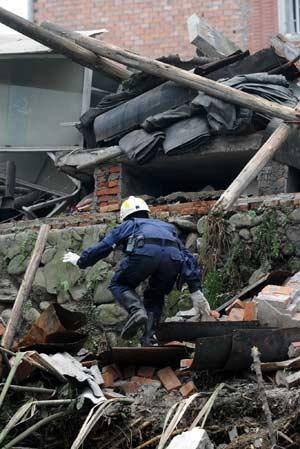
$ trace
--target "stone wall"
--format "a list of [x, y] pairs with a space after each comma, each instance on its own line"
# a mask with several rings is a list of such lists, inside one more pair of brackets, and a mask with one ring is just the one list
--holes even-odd
[[[213, 307], [225, 300], [235, 291], [270, 270], [279, 268], [288, 269], [294, 272], [300, 270], [300, 203], [296, 204], [295, 194], [293, 200], [280, 202], [280, 196], [272, 203], [270, 199], [268, 205], [261, 201], [255, 209], [241, 208], [237, 211], [233, 211], [224, 218], [215, 218], [208, 220], [204, 209], [197, 229], [199, 210], [194, 202], [194, 215], [186, 215], [189, 210], [185, 203], [174, 205], [174, 213], [171, 205], [159, 206], [160, 210], [159, 216], [177, 226], [181, 239], [191, 251], [202, 261], [204, 268], [204, 289]], [[120, 330], [126, 315], [122, 309], [114, 304], [108, 286], [116, 265], [123, 256], [120, 251], [116, 251], [107, 258], [84, 271], [62, 262], [63, 254], [69, 250], [79, 253], [102, 238], [117, 222], [116, 215], [98, 216], [98, 225], [67, 227], [60, 229], [52, 229], [49, 234], [46, 247], [34, 283], [30, 298], [24, 310], [25, 323], [31, 323], [50, 302], [56, 302], [72, 310], [80, 310], [86, 313], [88, 318], [88, 330], [96, 345], [104, 328], [109, 332]], [[7, 321], [10, 311], [9, 303], [3, 303], [1, 299], [2, 293], [11, 290], [11, 295], [15, 295], [27, 265], [38, 232], [32, 228], [25, 229], [15, 228], [13, 232], [0, 233], [0, 311], [3, 319]], [[174, 292], [168, 297], [166, 311], [167, 316], [175, 314], [180, 309], [189, 308], [188, 294], [185, 290], [183, 294]], [[176, 208], [180, 207], [179, 216]]]

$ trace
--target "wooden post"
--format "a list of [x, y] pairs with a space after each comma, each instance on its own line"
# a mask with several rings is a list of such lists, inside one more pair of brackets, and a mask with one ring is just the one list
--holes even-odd
[[96, 71], [104, 71], [115, 78], [123, 80], [128, 78], [130, 76], [130, 72], [106, 59], [100, 58], [91, 52], [69, 40], [52, 33], [33, 23], [0, 7], [0, 22], [17, 31], [35, 40], [59, 53], [64, 55], [79, 64]]
[[[198, 90], [227, 102], [235, 104], [265, 114], [283, 119], [290, 122], [298, 122], [300, 117], [300, 113], [289, 107], [278, 104], [238, 90], [215, 81], [211, 80], [159, 61], [139, 55], [103, 41], [78, 35], [76, 38], [76, 43], [92, 51], [100, 56], [103, 56], [125, 65], [165, 79], [171, 80], [192, 89]], [[48, 23], [43, 25], [54, 31], [61, 32], [61, 27]]]
[[259, 351], [257, 347], [253, 346], [251, 352], [253, 360], [253, 369], [256, 374], [258, 386], [258, 391], [259, 397], [262, 403], [262, 408], [266, 418], [269, 433], [270, 441], [272, 445], [272, 448], [275, 448], [277, 442], [276, 433], [272, 419], [272, 417], [267, 398], [265, 390], [261, 367], [260, 355]]
[[[235, 179], [221, 196], [214, 206], [211, 211], [213, 213], [221, 213], [229, 210], [234, 203], [269, 160], [271, 160], [276, 152], [283, 144], [292, 130], [292, 126], [282, 123], [275, 131], [247, 164]], [[295, 110], [299, 110], [300, 103], [296, 106]]]
[[41, 226], [31, 258], [26, 270], [23, 280], [20, 287], [13, 307], [11, 316], [2, 339], [2, 346], [7, 349], [10, 349], [13, 343], [16, 332], [19, 325], [22, 309], [24, 304], [28, 297], [31, 290], [32, 284], [34, 280], [36, 272], [39, 266], [40, 262], [45, 246], [50, 226], [45, 224]]

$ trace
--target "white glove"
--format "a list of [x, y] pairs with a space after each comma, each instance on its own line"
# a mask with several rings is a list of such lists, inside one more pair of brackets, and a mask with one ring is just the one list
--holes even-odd
[[80, 257], [80, 256], [75, 253], [71, 252], [68, 252], [67, 254], [66, 252], [63, 258], [63, 262], [68, 263], [70, 263], [76, 266], [78, 261]]
[[193, 304], [193, 308], [190, 311], [190, 312], [192, 316], [191, 321], [200, 321], [198, 320], [204, 321], [208, 320], [210, 316], [210, 310], [211, 310], [208, 302], [201, 290], [197, 290], [191, 294], [191, 299]]

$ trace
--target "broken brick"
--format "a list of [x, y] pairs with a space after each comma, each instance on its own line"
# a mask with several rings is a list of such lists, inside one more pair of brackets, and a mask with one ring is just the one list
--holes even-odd
[[219, 319], [220, 317], [220, 313], [215, 310], [211, 310], [210, 312], [210, 316], [215, 319]]
[[102, 373], [104, 374], [108, 372], [110, 373], [114, 381], [118, 379], [122, 378], [122, 374], [119, 368], [116, 364], [110, 364], [112, 365], [108, 365], [102, 368]]
[[183, 397], [185, 398], [198, 391], [193, 381], [189, 381], [180, 388], [180, 392]]
[[237, 299], [225, 309], [226, 313], [228, 313], [234, 308], [244, 309], [245, 305], [240, 299]]
[[151, 379], [143, 377], [137, 376], [133, 376], [131, 379], [132, 382], [135, 382], [140, 385], [157, 385], [159, 381]]
[[244, 319], [245, 310], [243, 309], [238, 308], [234, 308], [230, 311], [228, 319], [230, 321], [243, 321]]
[[167, 367], [162, 369], [157, 372], [157, 375], [162, 384], [168, 392], [177, 389], [181, 387], [181, 383], [178, 378], [174, 372], [170, 367]]
[[114, 376], [112, 372], [111, 371], [107, 371], [104, 373], [102, 373], [102, 375], [104, 383], [104, 387], [105, 387], [109, 388], [114, 386]]
[[290, 287], [286, 286], [270, 285], [268, 285], [262, 289], [260, 293], [264, 295], [284, 295], [291, 296], [292, 292], [292, 290]]
[[0, 336], [3, 336], [6, 328], [3, 324], [3, 323], [0, 322]]
[[245, 307], [244, 312], [244, 321], [252, 321], [256, 320], [257, 316], [256, 311], [256, 303], [254, 302], [244, 303]]
[[123, 384], [122, 388], [125, 394], [137, 394], [139, 388], [139, 384], [138, 383], [133, 381], [130, 381]]
[[146, 378], [152, 379], [155, 372], [155, 367], [147, 366], [143, 366], [138, 369], [137, 376], [143, 377]]
[[189, 368], [191, 367], [193, 363], [193, 359], [182, 359], [180, 362], [180, 367], [186, 369], [184, 368]]

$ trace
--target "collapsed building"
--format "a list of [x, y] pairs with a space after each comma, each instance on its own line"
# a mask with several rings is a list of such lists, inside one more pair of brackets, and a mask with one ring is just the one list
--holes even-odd
[[[0, 77], [6, 121], [2, 134], [2, 209], [9, 212], [1, 226], [0, 262], [1, 354], [1, 367], [5, 381], [0, 396], [0, 409], [5, 399], [17, 398], [16, 410], [2, 409], [0, 441], [6, 449], [21, 443], [59, 447], [145, 447], [174, 448], [193, 443], [195, 448], [267, 447], [276, 440], [284, 447], [299, 446], [298, 372], [286, 373], [284, 369], [299, 370], [300, 309], [299, 302], [300, 210], [298, 136], [298, 101], [299, 49], [281, 36], [274, 37], [271, 47], [252, 55], [239, 49], [211, 28], [207, 34], [199, 19], [193, 17], [190, 38], [196, 45], [198, 54], [190, 61], [183, 61], [176, 55], [149, 62], [140, 57], [140, 63], [153, 65], [163, 72], [136, 71], [117, 65], [79, 44], [85, 43], [104, 52], [100, 41], [63, 30], [52, 24], [44, 24], [42, 28], [19, 21], [19, 30], [47, 43], [57, 54], [27, 38], [18, 38], [3, 48]], [[152, 206], [153, 215], [175, 223], [186, 246], [202, 260], [211, 283], [205, 287], [211, 293], [223, 274], [234, 280], [225, 296], [219, 295], [210, 322], [190, 323], [182, 310], [187, 304], [185, 292], [167, 300], [166, 321], [157, 329], [158, 347], [138, 348], [135, 341], [120, 341], [120, 330], [127, 315], [114, 302], [107, 287], [119, 258], [117, 253], [98, 263], [83, 274], [78, 267], [65, 267], [61, 258], [66, 250], [80, 251], [104, 236], [115, 223], [121, 200], [132, 194], [144, 196]], [[252, 173], [252, 183], [246, 174], [241, 198], [234, 197], [223, 215], [207, 216], [211, 209], [220, 204], [235, 181], [262, 151], [271, 148], [277, 149], [272, 161], [270, 153]], [[221, 89], [217, 95], [204, 83], [203, 90], [187, 86], [198, 78], [219, 82], [211, 85]], [[272, 373], [276, 386], [268, 384], [266, 396], [259, 372]], [[257, 401], [256, 384], [248, 371], [253, 361], [261, 394]], [[35, 407], [42, 407], [41, 420], [28, 427], [26, 419], [35, 419]], [[109, 47], [112, 57], [114, 51], [130, 62], [130, 53]], [[60, 430], [44, 425], [59, 418], [63, 422]], [[17, 20], [0, 9], [0, 20]], [[163, 70], [179, 77], [181, 82], [170, 81]], [[210, 390], [221, 377], [229, 382], [217, 386], [211, 395]], [[19, 403], [19, 394], [29, 394], [29, 402]], [[225, 91], [235, 95], [232, 103], [224, 99]], [[59, 407], [58, 413], [44, 412], [47, 406]], [[274, 419], [264, 415], [270, 402]], [[45, 395], [45, 400], [32, 400], [34, 394]], [[191, 415], [181, 419], [186, 409]], [[179, 440], [169, 440], [179, 432]], [[281, 417], [283, 408], [290, 416]], [[261, 351], [261, 361], [254, 346]], [[230, 378], [232, 371], [238, 379]]]

